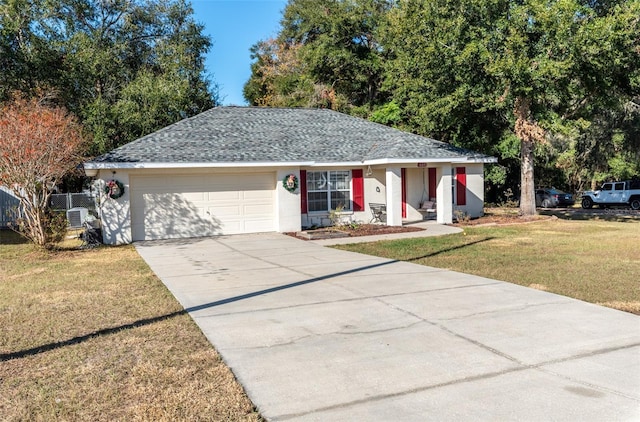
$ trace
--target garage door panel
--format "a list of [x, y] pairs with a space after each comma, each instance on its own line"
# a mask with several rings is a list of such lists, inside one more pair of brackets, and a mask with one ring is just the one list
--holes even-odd
[[217, 206], [208, 208], [210, 214], [219, 217], [231, 217], [232, 219], [236, 218], [240, 218], [242, 214], [242, 206], [238, 205], [231, 205], [225, 206], [219, 205]]
[[[208, 201], [237, 201], [242, 199], [242, 193], [235, 191], [213, 191], [207, 193]], [[213, 187], [207, 187], [207, 189], [211, 189]]]
[[254, 191], [244, 191], [243, 194], [243, 198], [247, 200], [266, 200], [271, 201], [273, 192], [269, 192], [253, 190]]
[[243, 228], [241, 222], [237, 221], [226, 221], [222, 223], [221, 229], [222, 233], [227, 234], [239, 234], [243, 233]]
[[270, 204], [263, 203], [262, 204], [250, 205], [244, 205], [243, 208], [242, 214], [246, 215], [257, 216], [268, 216], [272, 214], [270, 213], [265, 212], [265, 207], [266, 207]]
[[264, 219], [262, 220], [257, 220], [253, 221], [251, 220], [245, 221], [245, 226], [244, 228], [246, 233], [257, 233], [261, 232], [272, 231], [273, 223], [272, 219]]
[[[136, 224], [132, 227], [135, 240], [147, 239], [148, 240], [168, 238], [197, 237], [219, 234], [221, 230], [219, 225], [206, 214], [206, 210], [187, 200], [183, 195], [175, 193], [156, 194], [151, 193], [142, 195], [142, 208], [137, 207], [132, 212]], [[138, 225], [139, 216], [143, 217], [143, 223]]]
[[132, 177], [131, 211], [132, 215], [132, 232], [134, 240], [145, 240], [169, 238], [180, 238], [271, 231], [275, 230], [275, 174], [256, 174], [254, 175], [239, 175], [159, 176], [144, 176]]
[[202, 192], [181, 192], [181, 195], [184, 200], [189, 201], [195, 203], [199, 202], [203, 203], [207, 201], [207, 197], [206, 193]]

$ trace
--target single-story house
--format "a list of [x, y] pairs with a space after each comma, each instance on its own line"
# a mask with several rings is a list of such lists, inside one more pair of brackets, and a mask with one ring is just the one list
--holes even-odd
[[423, 219], [428, 207], [440, 224], [452, 223], [454, 212], [461, 212], [473, 217], [482, 216], [484, 201], [483, 163], [495, 162], [495, 158], [327, 109], [305, 109], [242, 107], [217, 107], [138, 139], [84, 164], [86, 174], [95, 177], [111, 195], [102, 199], [101, 215], [104, 240], [111, 245], [144, 240], [197, 237], [225, 234], [298, 231], [305, 227], [327, 225], [337, 209], [342, 220], [370, 222], [379, 203], [386, 209], [379, 221], [395, 227], [406, 221]]

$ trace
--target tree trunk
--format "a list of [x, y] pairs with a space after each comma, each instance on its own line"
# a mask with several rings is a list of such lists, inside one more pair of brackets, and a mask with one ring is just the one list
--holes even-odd
[[536, 214], [535, 193], [534, 168], [534, 141], [531, 139], [521, 139], [521, 186], [520, 209], [520, 215], [525, 216], [531, 216]]
[[521, 145], [521, 181], [520, 214], [523, 216], [532, 216], [536, 214], [535, 193], [534, 168], [534, 149], [536, 141], [542, 142], [544, 139], [544, 130], [532, 119], [530, 109], [531, 103], [530, 99], [522, 97], [517, 97], [515, 102], [514, 113], [516, 119], [515, 126], [515, 134], [520, 139]]

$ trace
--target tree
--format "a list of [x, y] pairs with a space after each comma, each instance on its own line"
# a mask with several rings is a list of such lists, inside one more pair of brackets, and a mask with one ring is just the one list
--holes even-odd
[[202, 34], [202, 26], [194, 21], [192, 7], [184, 0], [8, 0], [0, 8], [0, 101], [7, 99], [10, 92], [17, 89], [31, 94], [38, 89], [57, 92], [58, 101], [77, 116], [90, 136], [90, 155], [100, 154], [181, 119], [194, 115], [217, 104], [217, 87], [211, 84], [204, 71], [204, 55], [211, 46], [211, 40]]
[[259, 42], [251, 48], [252, 56], [255, 61], [252, 65], [252, 75], [250, 79], [245, 85], [243, 91], [245, 97], [251, 105], [271, 107], [293, 107], [326, 108], [343, 111], [347, 111], [347, 100], [343, 95], [337, 94], [334, 88], [325, 84], [316, 83], [308, 72], [308, 67], [299, 55], [303, 44], [286, 44], [277, 39], [270, 39]]
[[305, 65], [301, 60], [299, 54], [301, 44], [288, 45], [273, 38], [257, 42], [251, 49], [251, 57], [254, 61], [251, 66], [252, 74], [249, 80], [245, 85], [243, 91], [245, 98], [252, 105], [258, 106], [285, 107], [308, 106], [313, 90], [313, 82], [308, 76], [308, 72]]
[[[319, 2], [314, 0], [291, 0], [286, 6], [281, 24], [282, 28], [276, 40], [261, 41], [252, 47], [252, 56], [256, 61], [252, 66], [252, 76], [245, 86], [245, 98], [252, 104], [259, 104], [258, 98], [265, 98], [264, 89], [271, 92], [266, 98], [281, 98], [286, 102], [304, 102], [305, 98], [321, 107], [332, 96], [342, 103], [357, 107], [365, 106], [371, 110], [384, 96], [380, 91], [384, 57], [385, 53], [377, 38], [378, 29], [392, 3], [387, 0], [332, 0]], [[285, 77], [270, 85], [265, 82], [265, 67], [273, 66], [286, 69]]]
[[640, 90], [639, 2], [635, 0], [617, 1], [603, 3], [566, 0], [556, 2], [496, 0], [457, 1], [431, 0], [427, 1], [404, 1], [392, 12], [383, 43], [393, 56], [387, 69], [386, 87], [393, 92], [393, 98], [401, 107], [409, 126], [417, 128], [419, 132], [442, 138], [466, 147], [479, 144], [484, 152], [500, 152], [511, 158], [518, 143], [521, 172], [521, 215], [535, 214], [534, 179], [534, 160], [536, 148], [556, 133], [566, 133], [589, 121], [600, 111], [617, 109]]
[[84, 141], [77, 119], [66, 112], [64, 108], [47, 106], [45, 96], [28, 100], [18, 96], [14, 100], [6, 104], [0, 111], [0, 184], [10, 187], [19, 200], [20, 206], [17, 223], [17, 230], [37, 245], [47, 247], [57, 240], [61, 231], [55, 229], [56, 219], [49, 209], [49, 203], [52, 189], [61, 181], [63, 177], [79, 163]]

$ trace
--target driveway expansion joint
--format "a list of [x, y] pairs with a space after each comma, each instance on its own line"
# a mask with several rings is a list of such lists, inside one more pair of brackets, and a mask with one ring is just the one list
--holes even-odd
[[382, 333], [405, 330], [424, 323], [424, 321], [416, 321], [404, 325], [381, 329], [374, 330], [352, 331], [346, 331], [342, 330], [319, 333], [313, 333], [308, 335], [296, 337], [287, 342], [277, 343], [266, 345], [247, 347], [235, 347], [229, 349], [231, 350], [253, 350], [268, 349], [296, 344], [306, 339], [320, 337], [331, 337], [340, 336], [344, 337], [368, 335]]
[[467, 314], [462, 315], [454, 317], [437, 319], [439, 321], [453, 321], [471, 318], [474, 317], [494, 314], [504, 312], [515, 312], [527, 310], [538, 307], [554, 305], [562, 305], [566, 304], [566, 300], [552, 300], [547, 302], [533, 303], [523, 305], [519, 306], [506, 306], [501, 308], [497, 308], [492, 310]]
[[640, 403], [640, 398], [628, 395], [621, 392], [590, 383], [571, 377], [569, 377], [546, 370], [540, 367], [547, 365], [581, 358], [640, 346], [640, 342], [617, 347], [604, 349], [570, 357], [541, 363], [533, 365], [522, 364], [515, 367], [495, 372], [490, 372], [478, 375], [461, 378], [442, 383], [427, 385], [420, 387], [387, 394], [372, 396], [365, 398], [351, 401], [314, 409], [306, 412], [279, 415], [269, 418], [269, 420], [276, 421], [285, 421], [316, 413], [338, 409], [347, 409], [354, 406], [413, 394], [444, 387], [499, 377], [507, 374], [530, 370], [539, 370], [550, 375], [587, 387], [594, 390], [617, 395]]
[[293, 419], [307, 415], [325, 411], [343, 408], [344, 409], [358, 405], [390, 399], [450, 386], [498, 377], [504, 375], [516, 372], [530, 370], [530, 368], [518, 366], [513, 368], [456, 379], [442, 383], [430, 384], [414, 388], [387, 394], [373, 395], [368, 397], [314, 409], [307, 412], [303, 412], [294, 414], [285, 414], [268, 418], [273, 421], [283, 421]]
[[[471, 288], [494, 285], [499, 283], [488, 283], [484, 284], [477, 284], [434, 289], [420, 290], [402, 293], [391, 293], [387, 294], [366, 296], [356, 289], [351, 289], [344, 285], [331, 284], [332, 286], [339, 287], [351, 293], [362, 295], [358, 297], [334, 299], [322, 301], [303, 303], [293, 305], [281, 306], [277, 306], [265, 308], [254, 308], [247, 310], [243, 310], [226, 312], [209, 315], [199, 316], [202, 318], [214, 318], [212, 317], [261, 312], [266, 312], [276, 310], [292, 309], [301, 308], [334, 303], [363, 301], [423, 294], [434, 292]], [[270, 285], [264, 285], [266, 288], [262, 290], [268, 290], [274, 287]], [[303, 280], [293, 283], [305, 283]], [[224, 298], [219, 301], [225, 301]], [[200, 306], [194, 306], [196, 309]], [[273, 292], [263, 293], [268, 294]], [[190, 313], [189, 309], [186, 310]]]

